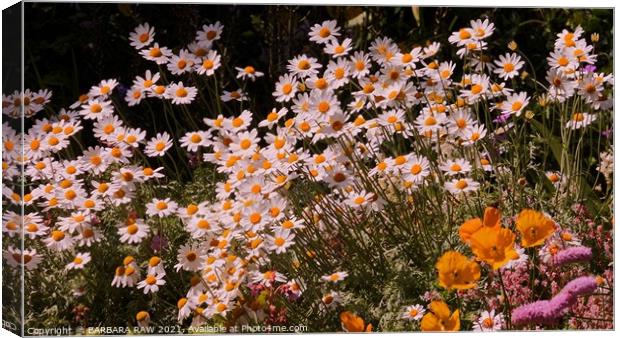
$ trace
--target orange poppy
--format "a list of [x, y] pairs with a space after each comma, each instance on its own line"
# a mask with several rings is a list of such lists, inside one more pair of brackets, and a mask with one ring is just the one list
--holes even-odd
[[454, 251], [446, 251], [437, 262], [436, 265], [438, 272], [439, 285], [447, 289], [468, 289], [473, 288], [480, 277], [480, 267], [477, 263], [458, 252]]
[[441, 301], [433, 301], [429, 306], [429, 312], [423, 316], [421, 323], [421, 331], [456, 331], [460, 330], [460, 325], [459, 310], [457, 309], [451, 314], [449, 308], [445, 302]]
[[468, 243], [470, 238], [475, 232], [479, 230], [483, 227], [498, 228], [500, 224], [501, 216], [501, 212], [499, 209], [492, 207], [485, 208], [483, 219], [477, 218], [473, 218], [466, 221], [460, 226], [459, 231], [459, 236], [463, 242]]
[[343, 330], [347, 332], [371, 332], [372, 328], [372, 324], [368, 323], [366, 326], [364, 320], [360, 317], [348, 311], [345, 311], [340, 314], [340, 319]]
[[516, 227], [521, 234], [521, 245], [526, 248], [543, 245], [546, 239], [553, 234], [556, 229], [555, 222], [541, 212], [529, 209], [524, 209], [518, 214], [516, 221]]
[[470, 245], [473, 252], [479, 260], [483, 261], [491, 265], [495, 271], [510, 261], [519, 257], [519, 255], [514, 249], [515, 234], [509, 229], [501, 227], [496, 228], [484, 227], [473, 234], [470, 239]]

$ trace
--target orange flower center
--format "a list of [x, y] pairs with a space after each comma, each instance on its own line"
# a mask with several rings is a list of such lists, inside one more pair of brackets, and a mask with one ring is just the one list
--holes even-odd
[[146, 279], [147, 280], [145, 280], [148, 285], [152, 285], [156, 284], [157, 280], [157, 278], [156, 277], [152, 275], [148, 275]]
[[175, 93], [177, 97], [186, 97], [188, 95], [188, 91], [184, 88], [178, 88]]
[[322, 38], [326, 38], [330, 36], [331, 34], [330, 28], [324, 27], [322, 28], [321, 28], [319, 32], [319, 36]]
[[305, 59], [298, 62], [298, 68], [302, 70], [306, 70], [310, 69], [311, 66], [309, 62]]
[[139, 41], [143, 43], [147, 43], [145, 42], [148, 41], [149, 37], [149, 34], [145, 32], [146, 33], [142, 33], [139, 37]]
[[282, 90], [283, 94], [287, 95], [290, 94], [293, 88], [291, 84], [289, 83], [287, 83], [282, 86]]
[[507, 63], [505, 64], [504, 64], [503, 68], [506, 73], [508, 73], [512, 72], [515, 68], [515, 66], [511, 63]]
[[149, 56], [156, 58], [162, 56], [162, 54], [160, 48], [154, 47], [155, 48], [151, 48], [149, 52]]
[[465, 189], [468, 185], [467, 181], [462, 179], [455, 184], [456, 188], [457, 188], [461, 190]]

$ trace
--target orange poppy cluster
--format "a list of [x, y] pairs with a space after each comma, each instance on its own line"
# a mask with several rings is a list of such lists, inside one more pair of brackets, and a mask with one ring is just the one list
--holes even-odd
[[[459, 238], [468, 245], [475, 257], [471, 259], [459, 252], [452, 250], [445, 252], [436, 263], [439, 285], [444, 288], [450, 290], [454, 289], [459, 290], [474, 288], [481, 275], [481, 269], [478, 262], [485, 262], [492, 270], [498, 270], [509, 262], [519, 258], [515, 243], [516, 235], [511, 229], [501, 226], [501, 211], [493, 207], [487, 207], [484, 212], [483, 218], [473, 218], [466, 221], [459, 227]], [[542, 245], [548, 237], [552, 235], [556, 228], [555, 222], [542, 212], [524, 208], [516, 217], [515, 226], [521, 237], [521, 246], [525, 248], [533, 247]], [[434, 300], [429, 307], [430, 311], [422, 319], [421, 327], [422, 331], [443, 331], [458, 330], [460, 326], [458, 309], [451, 314], [447, 304]]]

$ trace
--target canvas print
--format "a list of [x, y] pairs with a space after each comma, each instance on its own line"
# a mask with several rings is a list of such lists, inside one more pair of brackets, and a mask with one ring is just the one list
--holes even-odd
[[[387, 6], [82, 3], [27, 2], [2, 12], [24, 21], [23, 45], [3, 50], [3, 71], [2, 118], [2, 230], [3, 328], [20, 335], [86, 335], [447, 331], [614, 330], [613, 96], [613, 8], [503, 8]], [[5, 40], [20, 31], [3, 32]], [[23, 67], [11, 61], [23, 56]]]

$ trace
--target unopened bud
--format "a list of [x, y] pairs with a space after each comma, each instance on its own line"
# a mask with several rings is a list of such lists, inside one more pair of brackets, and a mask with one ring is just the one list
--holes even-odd
[[527, 120], [531, 120], [534, 116], [535, 115], [533, 111], [529, 110], [525, 112], [525, 117]]
[[518, 44], [513, 40], [509, 42], [507, 46], [511, 51], [516, 51], [518, 47]]
[[544, 94], [540, 96], [539, 96], [537, 100], [538, 104], [542, 107], [545, 107], [548, 103], [548, 96]]

